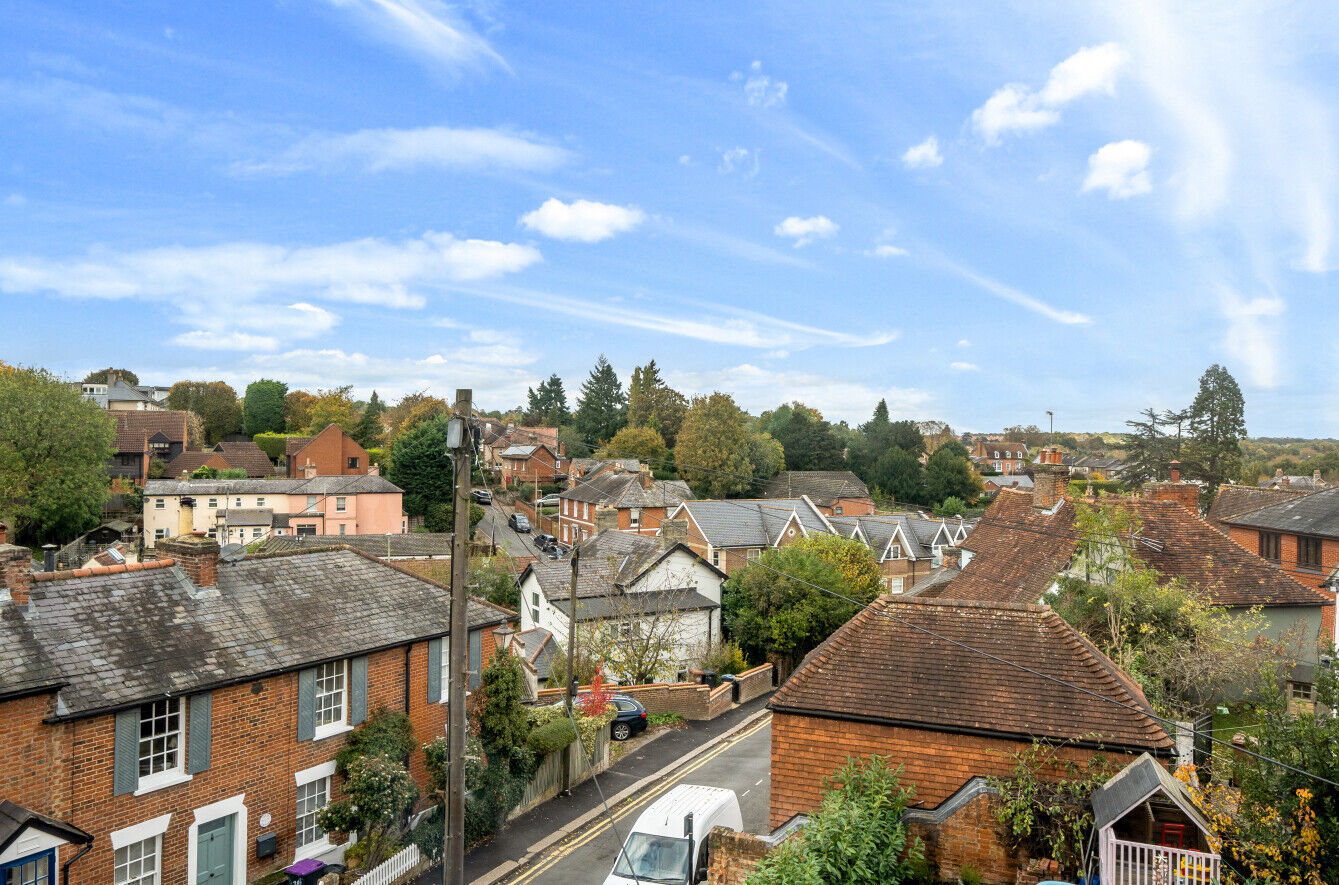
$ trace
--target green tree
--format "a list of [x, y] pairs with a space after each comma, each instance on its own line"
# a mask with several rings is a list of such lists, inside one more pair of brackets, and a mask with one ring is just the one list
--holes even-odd
[[567, 423], [571, 418], [563, 383], [560, 377], [555, 372], [546, 380], [540, 383], [537, 389], [527, 388], [527, 407], [525, 411], [523, 423], [528, 426], [557, 426]]
[[355, 440], [366, 449], [380, 448], [384, 437], [384, 429], [382, 425], [382, 416], [386, 411], [386, 407], [374, 389], [369, 400], [363, 409], [357, 425], [352, 434]]
[[1236, 381], [1224, 367], [1215, 363], [1207, 369], [1200, 379], [1198, 393], [1187, 411], [1190, 439], [1184, 447], [1189, 476], [1206, 482], [1210, 494], [1221, 484], [1237, 477], [1241, 473], [1242, 459], [1241, 443], [1246, 434], [1243, 395]]
[[1150, 406], [1140, 413], [1142, 420], [1137, 419], [1124, 422], [1132, 431], [1126, 435], [1125, 447], [1127, 455], [1124, 478], [1136, 486], [1148, 481], [1167, 479], [1170, 459], [1169, 440], [1163, 428], [1163, 415]]
[[785, 420], [778, 422], [774, 420], [768, 423], [770, 435], [782, 445], [786, 463], [791, 470], [836, 470], [844, 467], [843, 444], [831, 426], [812, 410], [801, 406], [797, 403]]
[[310, 408], [316, 397], [309, 392], [300, 390], [293, 390], [286, 393], [284, 402], [285, 432], [292, 435], [303, 435], [310, 422]]
[[243, 417], [244, 433], [253, 437], [261, 433], [282, 433], [285, 428], [285, 397], [288, 391], [287, 385], [283, 382], [267, 379], [261, 379], [248, 384], [243, 401]]
[[579, 458], [590, 457], [595, 449], [583, 438], [575, 426], [571, 424], [563, 424], [558, 429], [558, 443], [568, 458]]
[[345, 432], [351, 434], [358, 429], [359, 419], [359, 411], [351, 396], [351, 386], [347, 385], [341, 387], [318, 391], [316, 397], [309, 405], [306, 431], [307, 435], [314, 435], [322, 431], [331, 424], [337, 425]]
[[753, 468], [753, 475], [749, 493], [756, 495], [761, 493], [768, 480], [787, 468], [784, 450], [780, 443], [766, 433], [753, 431], [749, 433], [747, 441], [747, 457]]
[[843, 767], [824, 781], [825, 794], [818, 808], [810, 814], [804, 828], [764, 857], [745, 881], [747, 885], [895, 885], [912, 879], [915, 866], [925, 855], [920, 838], [911, 836], [902, 818], [914, 798], [914, 790], [900, 785], [902, 770], [885, 757], [873, 756], [865, 758], [849, 758]]
[[602, 353], [582, 386], [574, 419], [574, 423], [581, 436], [592, 443], [602, 443], [608, 441], [626, 424], [627, 402], [621, 383], [612, 367]]
[[201, 420], [206, 445], [212, 446], [229, 434], [240, 431], [242, 421], [242, 407], [234, 389], [224, 382], [181, 381], [173, 385], [168, 394], [167, 405], [169, 409], [194, 412]]
[[646, 426], [657, 430], [671, 449], [676, 444], [677, 436], [688, 407], [687, 398], [664, 382], [655, 361], [651, 360], [648, 364], [634, 369], [628, 395], [628, 424], [635, 427]]
[[43, 369], [11, 369], [0, 364], [0, 512], [15, 519], [16, 540], [39, 542], [66, 540], [96, 524], [109, 491], [108, 463], [113, 453], [115, 423], [105, 411], [82, 399], [79, 391]]
[[748, 456], [750, 431], [746, 417], [727, 393], [714, 392], [709, 396], [694, 397], [684, 418], [675, 449], [675, 460], [680, 476], [688, 482], [698, 496], [708, 498], [736, 497], [751, 489], [754, 467]]
[[332, 801], [317, 814], [318, 824], [327, 832], [357, 832], [360, 842], [366, 841], [365, 867], [372, 869], [388, 857], [401, 831], [403, 818], [419, 798], [419, 791], [404, 762], [414, 745], [412, 730], [407, 715], [398, 711], [379, 710], [351, 734], [346, 745], [336, 757], [337, 771], [344, 775], [341, 799]]
[[917, 456], [909, 450], [895, 447], [888, 450], [878, 459], [867, 481], [897, 502], [910, 504], [921, 503], [925, 500], [925, 471]]
[[121, 380], [131, 385], [139, 385], [139, 376], [129, 369], [108, 368], [91, 372], [84, 378], [82, 383], [97, 384], [107, 384], [111, 373], [117, 373]]
[[597, 457], [608, 458], [636, 458], [649, 464], [657, 466], [666, 456], [668, 451], [665, 441], [657, 431], [647, 426], [628, 426], [619, 430], [609, 442], [597, 452]]
[[469, 594], [486, 599], [488, 602], [516, 611], [520, 611], [520, 594], [515, 573], [504, 553], [487, 559], [477, 558], [471, 560], [468, 573]]
[[450, 509], [453, 490], [453, 467], [446, 447], [448, 416], [436, 416], [405, 432], [397, 440], [391, 453], [386, 478], [403, 490], [403, 505], [406, 512], [412, 516], [424, 515], [430, 506]]
[[975, 501], [982, 493], [983, 483], [980, 477], [972, 468], [966, 449], [958, 442], [947, 442], [939, 447], [927, 460], [925, 470], [925, 494], [928, 501], [938, 503], [949, 497], [956, 497], [964, 501]]

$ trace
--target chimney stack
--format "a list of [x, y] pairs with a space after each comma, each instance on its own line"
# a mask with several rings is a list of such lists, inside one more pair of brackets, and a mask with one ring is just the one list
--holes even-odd
[[1039, 456], [1039, 462], [1034, 470], [1033, 503], [1034, 508], [1040, 510], [1050, 510], [1064, 497], [1068, 487], [1069, 473], [1067, 468], [1063, 466], [1061, 453], [1057, 447], [1042, 447]]
[[308, 460], [308, 462], [302, 466], [303, 479], [311, 479], [317, 476], [317, 468], [313, 461]]
[[686, 517], [676, 519], [666, 519], [661, 522], [660, 531], [660, 548], [668, 549], [676, 544], [687, 543], [688, 525]]
[[380, 464], [373, 464], [368, 466], [368, 476], [380, 476]]
[[29, 591], [31, 586], [32, 564], [31, 555], [27, 547], [5, 544], [0, 544], [0, 589], [8, 589], [11, 601], [17, 606], [26, 606], [29, 601]]
[[639, 480], [643, 489], [649, 489], [654, 481], [653, 472], [649, 465], [641, 464], [639, 467]]
[[594, 521], [596, 534], [605, 531], [616, 531], [618, 528], [618, 511], [614, 508], [606, 504], [600, 504], [595, 508]]
[[218, 565], [219, 545], [200, 531], [194, 531], [189, 534], [159, 541], [155, 548], [160, 556], [172, 557], [180, 565], [192, 582], [198, 588], [216, 587]]
[[1169, 466], [1170, 482], [1153, 482], [1146, 484], [1143, 490], [1143, 497], [1153, 500], [1168, 500], [1177, 502], [1190, 512], [1199, 516], [1199, 488], [1195, 483], [1181, 481], [1181, 466], [1179, 461], [1173, 460]]
[[194, 511], [195, 499], [191, 497], [181, 497], [179, 501], [177, 536], [184, 536], [190, 534], [194, 529]]
[[1170, 483], [1180, 483], [1180, 462], [1177, 460], [1173, 460], [1170, 464]]

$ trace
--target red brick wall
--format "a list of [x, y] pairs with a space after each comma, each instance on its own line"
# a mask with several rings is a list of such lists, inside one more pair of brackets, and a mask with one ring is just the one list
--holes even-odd
[[[303, 476], [302, 468], [309, 461], [315, 464], [317, 475], [366, 475], [370, 466], [368, 452], [336, 426], [322, 431], [302, 450], [288, 460], [288, 477], [299, 478]], [[348, 468], [348, 457], [359, 457], [359, 466], [356, 470]]]
[[[48, 699], [40, 697], [5, 703], [0, 721], [0, 747], [7, 761], [0, 779], [0, 794], [33, 809], [51, 813], [95, 835], [94, 848], [70, 869], [75, 885], [111, 882], [114, 853], [108, 833], [172, 812], [172, 819], [163, 839], [163, 882], [186, 881], [188, 842], [193, 809], [244, 793], [248, 831], [236, 835], [245, 841], [249, 880], [293, 862], [296, 806], [295, 772], [332, 760], [345, 738], [336, 736], [316, 741], [296, 740], [297, 673], [290, 673], [212, 692], [211, 767], [184, 783], [139, 796], [113, 796], [114, 716], [108, 715], [53, 725], [39, 724], [47, 709]], [[410, 719], [419, 745], [445, 733], [447, 706], [426, 701], [427, 643], [416, 643], [410, 647]], [[380, 708], [404, 710], [405, 646], [370, 655], [368, 662], [368, 715]], [[278, 835], [278, 853], [260, 862], [254, 859], [254, 840], [264, 832]], [[429, 789], [421, 752], [412, 756], [410, 770], [423, 791]], [[484, 630], [481, 657], [485, 665], [495, 651], [492, 630]], [[262, 828], [258, 821], [263, 813], [271, 814], [270, 826]]]
[[[1322, 539], [1321, 555], [1322, 562], [1320, 571], [1303, 571], [1297, 568], [1298, 558], [1298, 536], [1294, 534], [1280, 533], [1280, 557], [1279, 566], [1288, 574], [1306, 586], [1319, 589], [1333, 601], [1336, 597], [1335, 592], [1320, 586], [1325, 579], [1339, 564], [1339, 540]], [[1254, 528], [1227, 526], [1230, 539], [1253, 554], [1259, 554], [1259, 531]], [[1329, 637], [1335, 636], [1336, 606], [1327, 606], [1323, 615], [1324, 629]]]
[[[1015, 763], [1012, 754], [1029, 746], [1028, 742], [819, 718], [775, 712], [772, 723], [770, 827], [776, 828], [798, 813], [809, 811], [821, 802], [823, 779], [839, 769], [848, 758], [878, 755], [890, 757], [894, 763], [905, 766], [903, 785], [914, 786], [923, 808], [935, 808], [974, 776], [1002, 776], [1010, 773]], [[1092, 755], [1092, 751], [1068, 747], [1058, 752], [1060, 756], [1082, 760]]]
[[[819, 506], [818, 509], [827, 516], [841, 515], [842, 516], [858, 516], [874, 514], [875, 508], [872, 498], [839, 498], [834, 501], [833, 505], [825, 507]], [[836, 511], [837, 506], [842, 508], [840, 514]]]
[[769, 663], [752, 668], [737, 676], [737, 681], [740, 687], [740, 704], [762, 695], [771, 690], [773, 683], [773, 665]]
[[967, 803], [941, 824], [913, 822], [908, 829], [924, 843], [925, 857], [940, 881], [955, 881], [964, 865], [970, 865], [978, 871], [986, 885], [1008, 885], [1015, 882], [1019, 867], [1018, 860], [1005, 844], [1001, 825], [996, 814], [997, 802], [994, 796], [980, 795]]
[[756, 836], [746, 833], [741, 833], [721, 827], [715, 827], [708, 836], [711, 856], [706, 880], [709, 885], [742, 885], [768, 850], [766, 844]]

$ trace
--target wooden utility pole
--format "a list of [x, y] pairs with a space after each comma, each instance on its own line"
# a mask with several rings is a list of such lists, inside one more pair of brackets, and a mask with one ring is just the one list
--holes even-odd
[[466, 736], [466, 701], [469, 632], [467, 618], [467, 576], [470, 535], [470, 492], [473, 457], [473, 436], [470, 428], [472, 390], [457, 389], [453, 421], [459, 421], [461, 431], [454, 447], [454, 520], [452, 544], [448, 705], [448, 745], [449, 755], [448, 800], [443, 865], [443, 880], [446, 885], [466, 885], [464, 870], [464, 755]]
[[[577, 692], [578, 681], [575, 671], [575, 658], [579, 557], [579, 548], [574, 541], [571, 551], [571, 574], [569, 594], [569, 604], [567, 648], [567, 684], [564, 696], [564, 702], [569, 718], [572, 718], [572, 709]], [[563, 775], [562, 788], [564, 793], [569, 792], [571, 783], [570, 761], [571, 753], [565, 750], [562, 758], [563, 766]]]

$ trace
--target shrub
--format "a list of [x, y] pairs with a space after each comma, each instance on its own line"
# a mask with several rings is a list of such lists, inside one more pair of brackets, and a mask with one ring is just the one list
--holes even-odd
[[272, 461], [278, 461], [284, 456], [287, 438], [297, 434], [290, 434], [270, 432], [256, 434], [252, 440], [259, 446]]
[[722, 675], [736, 675], [750, 669], [739, 643], [733, 640], [728, 640], [714, 645], [700, 658], [701, 669], [712, 670]]
[[554, 720], [532, 730], [527, 739], [527, 744], [537, 757], [543, 757], [563, 749], [576, 740], [576, 731], [568, 718]]
[[527, 502], [533, 502], [535, 497], [535, 486], [530, 483], [523, 483], [516, 486], [514, 490], [517, 498]]
[[360, 756], [373, 755], [395, 762], [401, 761], [412, 753], [416, 746], [411, 723], [407, 713], [381, 708], [373, 713], [369, 719], [348, 735], [343, 746], [336, 754], [336, 768], [342, 774], [347, 773], [351, 761]]
[[982, 874], [977, 868], [969, 863], [962, 865], [959, 869], [959, 881], [964, 885], [981, 885], [982, 879]]
[[939, 515], [943, 517], [954, 517], [963, 515], [966, 511], [966, 503], [956, 496], [951, 496], [943, 500], [939, 508]]
[[444, 843], [444, 825], [445, 821], [444, 806], [438, 805], [429, 812], [411, 832], [410, 839], [433, 864], [441, 859]]

